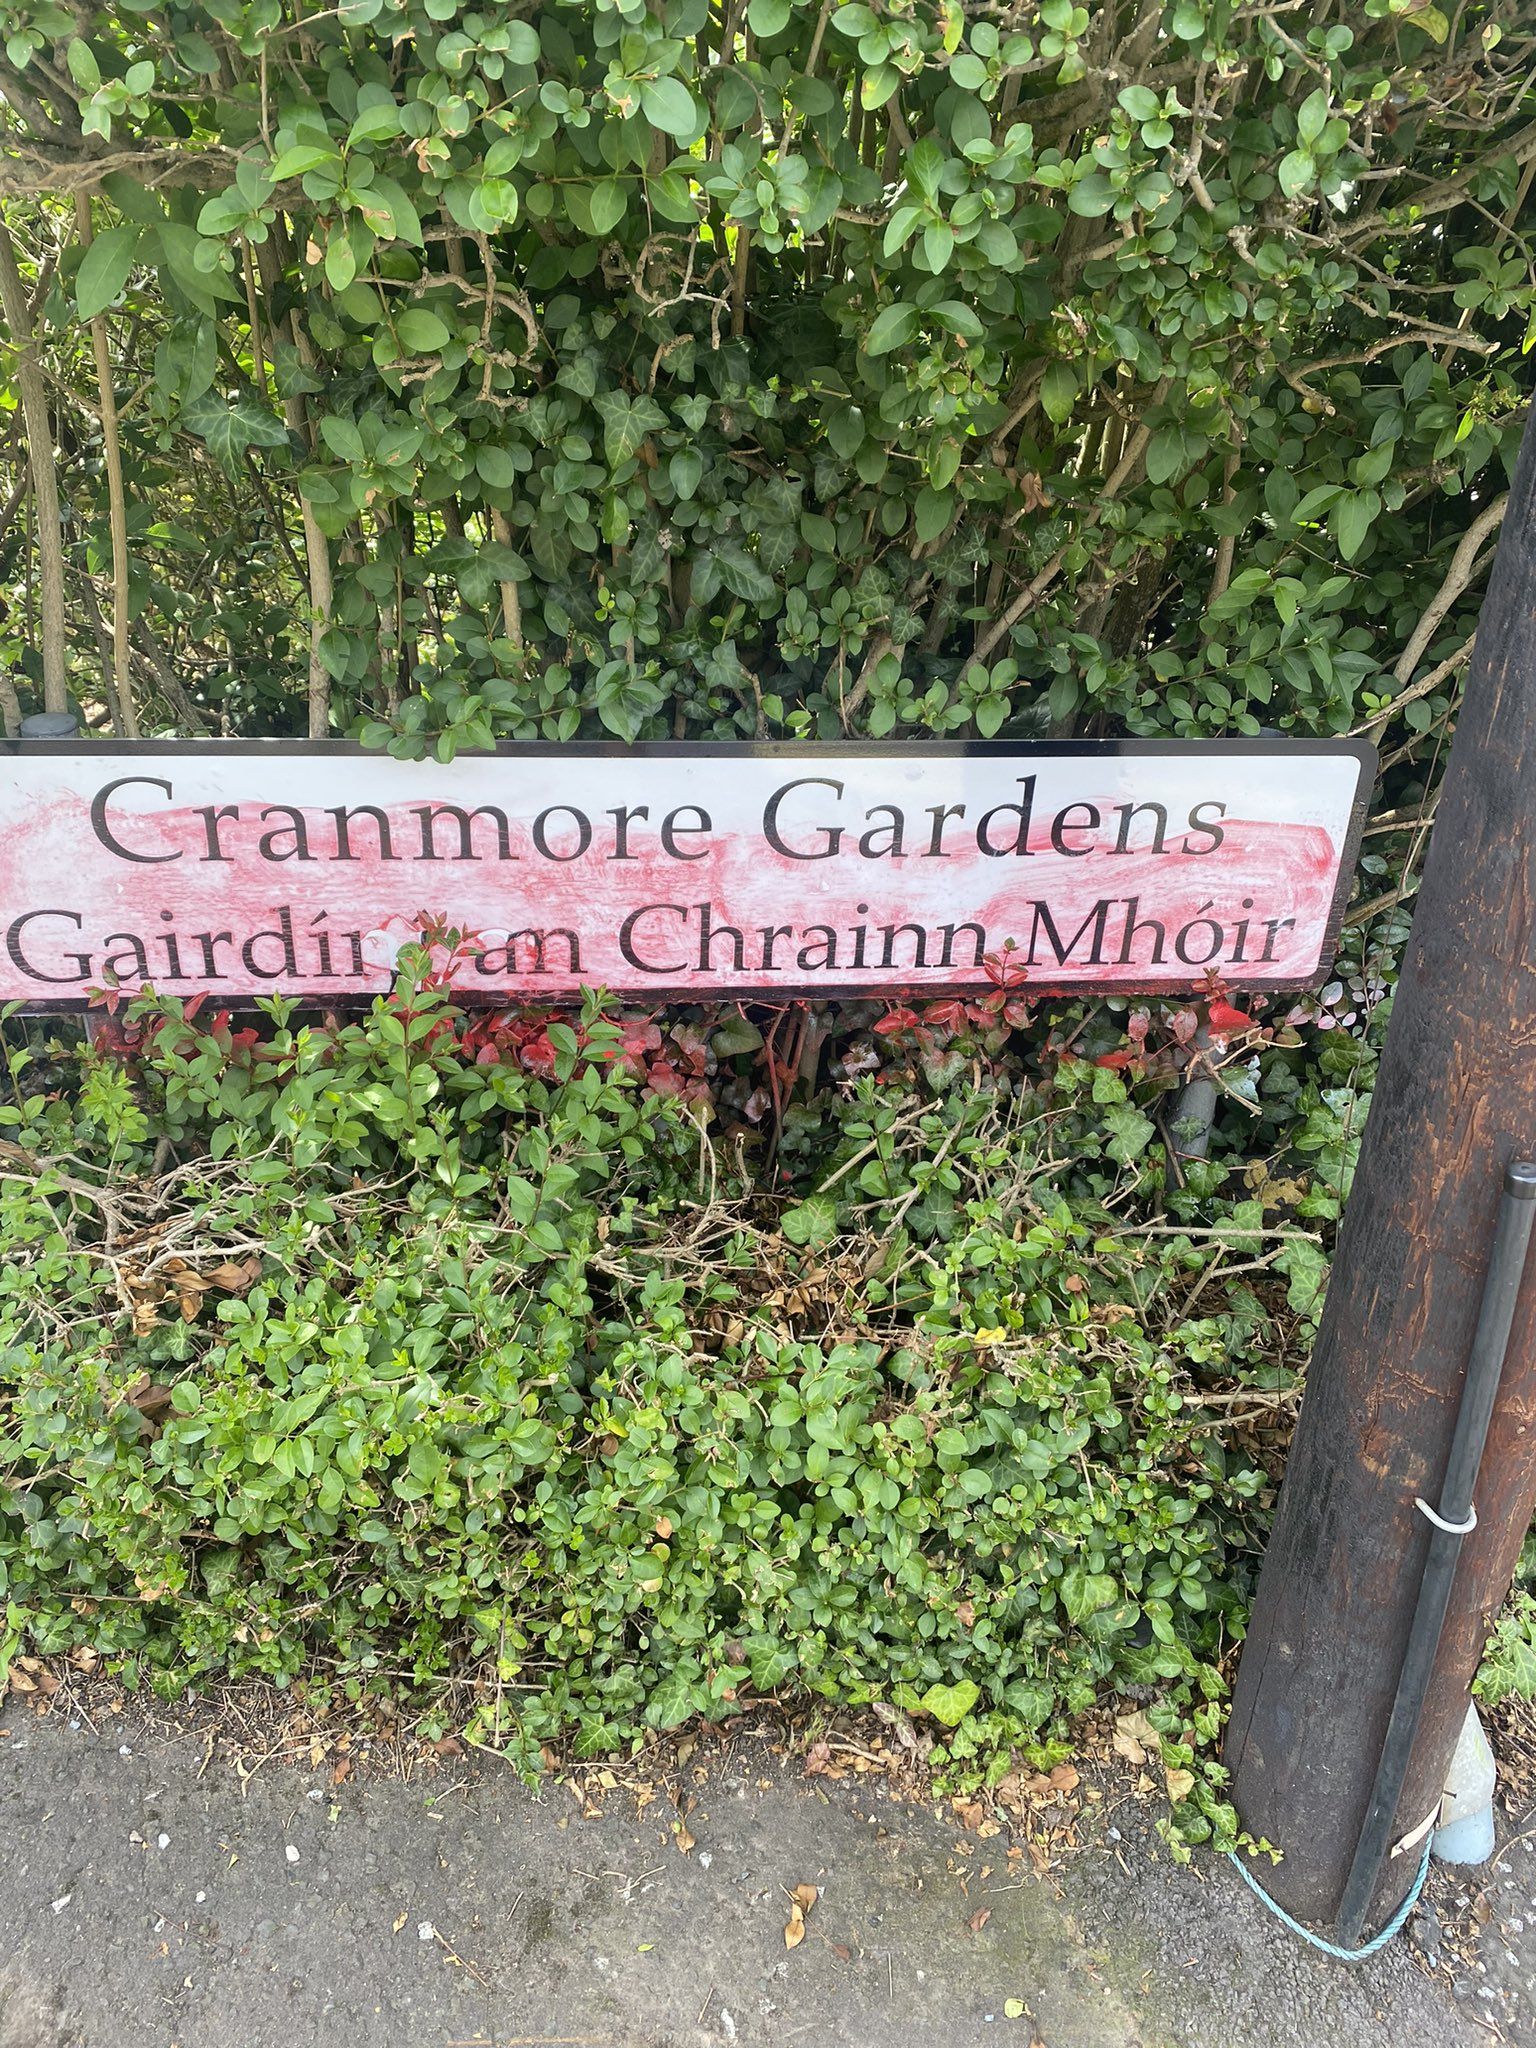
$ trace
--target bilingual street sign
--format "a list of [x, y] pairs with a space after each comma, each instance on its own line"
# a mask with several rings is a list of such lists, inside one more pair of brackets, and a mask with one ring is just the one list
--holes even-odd
[[340, 742], [12, 742], [0, 744], [0, 999], [38, 1008], [78, 1006], [103, 987], [242, 998], [278, 992], [333, 1004], [388, 989], [400, 951], [435, 923], [466, 935], [453, 960], [454, 986], [470, 997], [559, 999], [596, 985], [633, 997], [804, 997], [977, 990], [1005, 971], [1039, 992], [1198, 990], [1214, 972], [1229, 988], [1299, 988], [1326, 975], [1350, 883], [1376, 755], [1363, 741], [1237, 740], [923, 744], [510, 746], [439, 762], [404, 762]]

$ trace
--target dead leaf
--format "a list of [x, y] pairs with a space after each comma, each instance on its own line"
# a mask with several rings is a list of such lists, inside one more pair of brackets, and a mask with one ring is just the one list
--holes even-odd
[[818, 1887], [813, 1883], [803, 1883], [794, 1887], [790, 1895], [793, 1901], [799, 1904], [804, 1912], [808, 1913], [817, 1903], [819, 1895]]
[[1061, 1793], [1069, 1793], [1076, 1789], [1080, 1781], [1079, 1773], [1071, 1764], [1063, 1763], [1054, 1767], [1049, 1774], [1049, 1781], [1052, 1788]]
[[1158, 1749], [1158, 1738], [1145, 1712], [1139, 1710], [1117, 1716], [1112, 1743], [1114, 1753], [1134, 1765], [1143, 1765], [1149, 1753], [1155, 1755]]
[[401, 1931], [407, 1923], [408, 1915], [407, 1911], [401, 1911], [392, 1923], [392, 1932], [397, 1933]]
[[831, 1943], [829, 1945], [836, 1956], [845, 1963], [852, 1960], [852, 1949], [840, 1943]]
[[208, 1274], [203, 1284], [212, 1286], [226, 1292], [239, 1293], [248, 1290], [261, 1275], [262, 1265], [261, 1254], [252, 1252], [238, 1261], [226, 1260], [214, 1267]]
[[350, 1775], [352, 1767], [351, 1760], [344, 1757], [334, 1765], [331, 1774], [331, 1783], [340, 1784]]
[[657, 1516], [654, 1526], [655, 1535], [662, 1541], [668, 1541], [673, 1533], [673, 1524], [666, 1515]]
[[675, 1844], [679, 1852], [686, 1855], [696, 1846], [696, 1839], [687, 1826], [686, 1822], [680, 1818], [674, 1823], [673, 1832]]
[[1180, 1768], [1171, 1768], [1164, 1771], [1165, 1782], [1169, 1798], [1176, 1803], [1188, 1798], [1193, 1789], [1195, 1782], [1194, 1772]]
[[787, 1922], [784, 1928], [784, 1942], [786, 1949], [792, 1950], [803, 1942], [806, 1932], [805, 1917], [803, 1909], [797, 1901], [792, 1901]]
[[979, 1933], [984, 1927], [991, 1916], [991, 1909], [986, 1907], [980, 1907], [970, 1916], [967, 1924], [973, 1934]]

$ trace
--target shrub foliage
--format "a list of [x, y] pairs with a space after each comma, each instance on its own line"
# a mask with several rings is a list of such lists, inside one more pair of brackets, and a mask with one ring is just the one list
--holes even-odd
[[1488, 5], [896, 0], [602, 0], [500, 8], [448, 0], [0, 2], [0, 371], [13, 428], [0, 445], [0, 714], [79, 703], [93, 732], [353, 735], [407, 757], [513, 739], [1371, 731], [1387, 743], [1379, 812], [1336, 983], [1290, 1012], [1222, 1015], [1223, 1109], [1207, 1160], [1169, 1169], [1169, 1118], [1198, 1017], [1113, 1004], [1027, 1015], [1018, 996], [895, 1012], [457, 1017], [425, 968], [360, 1020], [196, 1018], [141, 996], [85, 1051], [15, 1023], [0, 1188], [0, 1554], [10, 1647], [90, 1643], [166, 1685], [220, 1667], [341, 1684], [438, 1683], [482, 1735], [526, 1757], [563, 1732], [594, 1748], [791, 1687], [928, 1714], [956, 1760], [1041, 1742], [1101, 1684], [1150, 1687], [1169, 1740], [1207, 1737], [1353, 1146], [1523, 404], [1532, 315], [1533, 33]]
[[[35, 520], [10, 512], [8, 661], [22, 693], [72, 683], [124, 723], [246, 731], [356, 731], [407, 754], [518, 737], [884, 733], [1341, 731], [1403, 700], [1411, 737], [1445, 713], [1487, 525], [1456, 558], [1519, 433], [1518, 357], [1531, 321], [1529, 31], [1488, 7], [1385, 0], [1327, 10], [1211, 1], [961, 7], [956, 0], [676, 0], [508, 9], [431, 0], [72, 6], [0, 5], [12, 341], [36, 343]], [[45, 496], [64, 512], [57, 552]]]

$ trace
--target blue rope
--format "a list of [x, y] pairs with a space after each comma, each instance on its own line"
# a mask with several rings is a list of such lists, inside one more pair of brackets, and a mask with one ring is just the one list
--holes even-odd
[[1428, 1875], [1433, 1836], [1426, 1839], [1417, 1875], [1406, 1897], [1389, 1922], [1373, 1939], [1356, 1949], [1346, 1949], [1333, 1944], [1298, 1922], [1272, 1898], [1250, 1871], [1242, 1857], [1235, 1851], [1228, 1852], [1228, 1857], [1249, 1887], [1282, 1924], [1308, 1944], [1329, 1956], [1345, 1962], [1360, 1961], [1378, 1952], [1400, 1931], [1419, 1899]]

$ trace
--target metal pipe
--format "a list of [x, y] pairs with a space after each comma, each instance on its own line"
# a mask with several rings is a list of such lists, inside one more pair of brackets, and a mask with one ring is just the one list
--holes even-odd
[[1473, 1494], [1498, 1389], [1536, 1213], [1536, 1162], [1515, 1162], [1506, 1169], [1490, 1259], [1438, 1505], [1430, 1521], [1429, 1543], [1415, 1611], [1375, 1780], [1337, 1916], [1336, 1927], [1341, 1946], [1357, 1948], [1381, 1876], [1443, 1628], [1463, 1540], [1475, 1525]]

